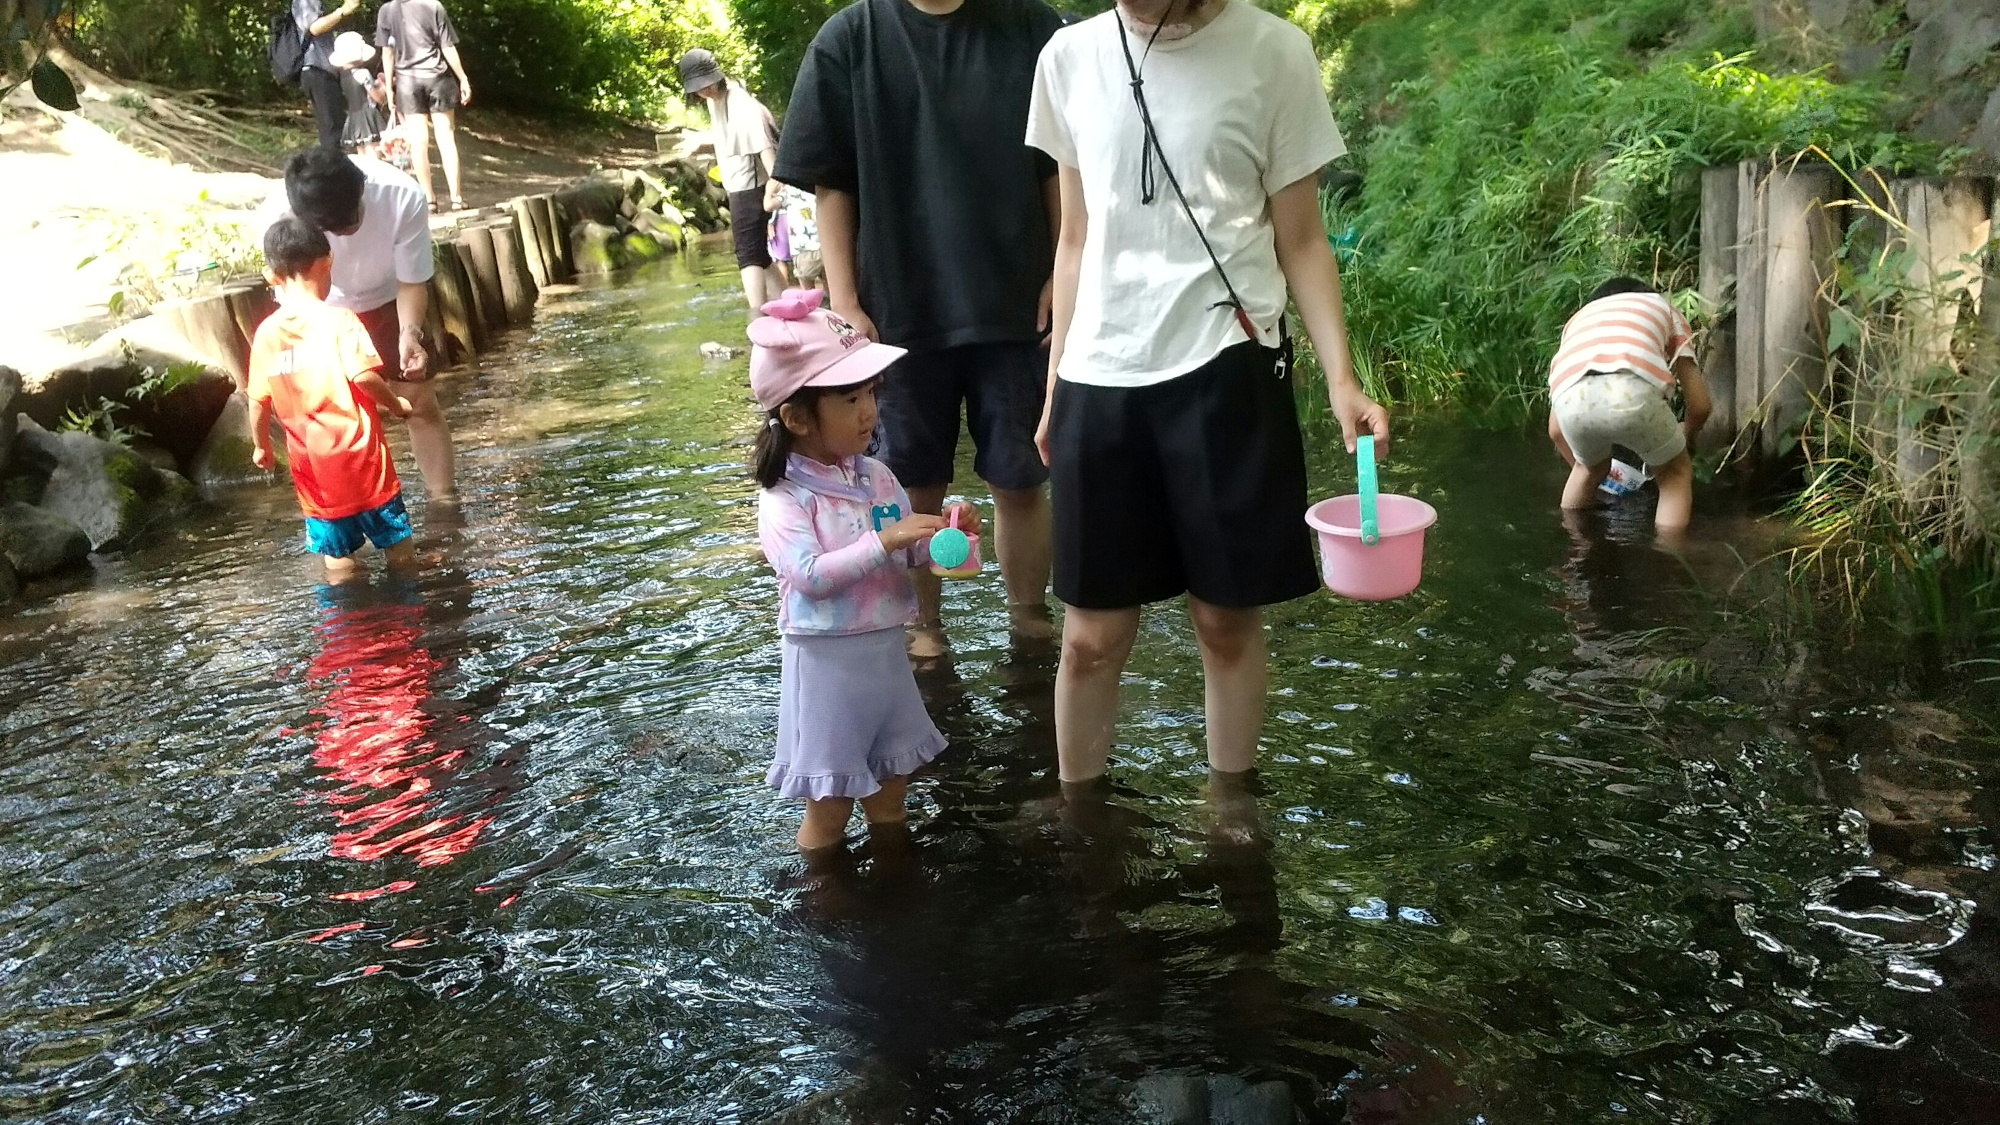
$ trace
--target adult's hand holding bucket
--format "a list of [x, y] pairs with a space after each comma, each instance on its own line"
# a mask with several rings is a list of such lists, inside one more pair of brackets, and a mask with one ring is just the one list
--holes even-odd
[[1345, 597], [1365, 601], [1386, 601], [1414, 592], [1421, 581], [1426, 532], [1437, 520], [1437, 512], [1428, 504], [1411, 497], [1380, 493], [1375, 457], [1375, 437], [1362, 436], [1357, 443], [1359, 494], [1324, 500], [1309, 509], [1306, 519], [1319, 538], [1323, 578], [1328, 588]]

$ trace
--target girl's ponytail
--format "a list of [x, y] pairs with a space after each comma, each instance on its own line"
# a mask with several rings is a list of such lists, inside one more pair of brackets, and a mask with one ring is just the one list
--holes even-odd
[[778, 409], [768, 411], [767, 419], [755, 441], [753, 457], [753, 477], [762, 488], [770, 489], [784, 479], [793, 444], [793, 435], [780, 419]]

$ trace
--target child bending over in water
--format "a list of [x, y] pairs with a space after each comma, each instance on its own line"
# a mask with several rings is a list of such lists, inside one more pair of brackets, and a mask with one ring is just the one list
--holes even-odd
[[[1573, 468], [1561, 502], [1565, 510], [1590, 508], [1611, 467], [1613, 445], [1632, 448], [1653, 472], [1660, 490], [1655, 526], [1669, 531], [1686, 527], [1692, 512], [1692, 465], [1689, 448], [1711, 414], [1711, 399], [1693, 350], [1691, 327], [1660, 293], [1636, 279], [1617, 278], [1605, 283], [1565, 326], [1560, 348], [1551, 366], [1551, 440]], [[1686, 404], [1686, 419], [1677, 421], [1670, 403], [1677, 386]]]
[[333, 262], [326, 235], [288, 213], [271, 226], [265, 236], [266, 275], [276, 292], [280, 307], [259, 326], [252, 346], [248, 385], [254, 464], [269, 471], [275, 463], [268, 425], [274, 413], [284, 430], [291, 473], [306, 520], [309, 549], [323, 556], [329, 576], [338, 582], [360, 570], [353, 556], [368, 541], [384, 552], [391, 568], [415, 566], [411, 523], [402, 499], [400, 481], [377, 414], [378, 406], [399, 417], [409, 417], [412, 404], [392, 392], [381, 374], [383, 363], [359, 318], [352, 311], [327, 304]]
[[[916, 619], [917, 605], [910, 570], [928, 563], [928, 540], [947, 520], [913, 513], [904, 488], [886, 466], [866, 456], [878, 423], [875, 389], [882, 372], [905, 351], [876, 343], [821, 305], [821, 293], [792, 290], [767, 305], [750, 327], [752, 391], [767, 414], [755, 450], [761, 544], [781, 583], [782, 678], [778, 743], [767, 781], [782, 794], [808, 801], [797, 844], [806, 851], [838, 845], [858, 799], [871, 827], [903, 824], [908, 776], [945, 749], [946, 741], [928, 716], [905, 652], [905, 628]], [[975, 510], [962, 506], [959, 526], [977, 531]]]

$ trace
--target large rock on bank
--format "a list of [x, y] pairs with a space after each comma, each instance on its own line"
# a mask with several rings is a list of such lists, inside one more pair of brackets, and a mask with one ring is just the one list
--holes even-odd
[[24, 579], [34, 579], [51, 575], [84, 563], [91, 550], [91, 541], [84, 531], [65, 517], [24, 503], [0, 503], [0, 558]]
[[[256, 467], [252, 460], [254, 447], [247, 396], [238, 391], [229, 398], [200, 448], [189, 463], [189, 474], [195, 484], [203, 488], [268, 478], [270, 474]], [[281, 469], [285, 461], [285, 445], [274, 424], [273, 447]]]
[[56, 428], [73, 408], [89, 409], [105, 402], [120, 405], [119, 424], [145, 431], [185, 465], [193, 456], [236, 384], [228, 363], [181, 338], [179, 329], [165, 317], [151, 316], [136, 320], [100, 337], [83, 354], [46, 373], [29, 377], [18, 410], [46, 428]]
[[79, 432], [53, 434], [30, 422], [22, 427], [18, 440], [42, 458], [55, 461], [42, 495], [40, 506], [71, 521], [88, 535], [93, 550], [113, 550], [130, 545], [151, 525], [186, 512], [197, 496], [193, 485], [175, 473], [163, 472], [131, 449]]
[[16, 432], [16, 412], [14, 404], [22, 389], [22, 381], [18, 372], [11, 368], [0, 366], [0, 479], [6, 476]]

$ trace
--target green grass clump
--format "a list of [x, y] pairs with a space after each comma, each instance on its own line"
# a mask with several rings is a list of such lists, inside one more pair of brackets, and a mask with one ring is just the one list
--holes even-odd
[[1845, 164], [1904, 169], [1935, 160], [1929, 152], [1880, 127], [1880, 96], [1866, 88], [1836, 84], [1818, 74], [1771, 76], [1754, 68], [1746, 56], [1631, 67], [1567, 36], [1536, 34], [1460, 61], [1447, 74], [1398, 82], [1385, 102], [1384, 119], [1359, 147], [1365, 182], [1358, 198], [1330, 205], [1330, 221], [1358, 232], [1361, 246], [1346, 275], [1359, 345], [1375, 349], [1392, 393], [1401, 399], [1454, 401], [1477, 407], [1532, 401], [1539, 393], [1563, 323], [1597, 284], [1616, 273], [1642, 277], [1670, 294], [1691, 314], [1699, 243], [1700, 169], [1762, 155], [1791, 154], [1817, 145]]

